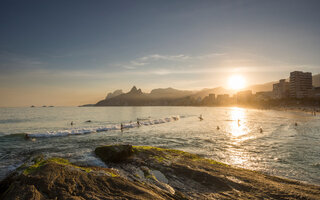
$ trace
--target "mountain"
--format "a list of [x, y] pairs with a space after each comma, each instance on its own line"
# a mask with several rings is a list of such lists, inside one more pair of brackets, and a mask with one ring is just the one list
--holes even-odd
[[105, 99], [109, 99], [120, 95], [124, 93], [123, 92], [122, 90], [116, 90], [113, 92], [108, 93]]
[[242, 90], [252, 90], [253, 93], [264, 91], [272, 91], [273, 89], [273, 84], [278, 83], [276, 82], [268, 82], [268, 83], [253, 85], [249, 86]]
[[150, 93], [150, 97], [155, 98], [179, 98], [189, 96], [193, 94], [195, 92], [193, 91], [183, 90], [179, 90], [171, 88], [159, 88], [157, 89], [153, 89]]
[[[186, 105], [196, 105], [199, 99], [203, 99], [210, 94], [215, 94], [216, 96], [220, 94], [226, 94], [233, 95], [238, 91], [228, 89], [221, 87], [211, 88], [207, 88], [200, 90], [196, 91], [188, 90], [180, 90], [169, 87], [170, 88], [162, 88], [154, 89], [149, 93], [143, 93], [141, 89], [137, 89], [134, 85], [131, 90], [127, 93], [123, 93], [123, 90], [117, 90], [111, 93], [108, 93], [107, 97], [94, 105], [97, 106], [160, 106], [173, 105], [177, 106]], [[272, 91], [273, 87], [273, 84], [277, 83], [278, 81], [259, 84], [249, 86], [241, 90], [250, 90], [254, 93], [264, 91]], [[316, 87], [320, 87], [320, 74], [318, 74], [313, 76], [313, 85]]]
[[[112, 93], [109, 93], [105, 99], [98, 102], [94, 106], [165, 106], [169, 105], [173, 106], [190, 105], [196, 105], [199, 99], [203, 99], [210, 94], [214, 94], [216, 95], [223, 94], [227, 94], [231, 95], [235, 93], [235, 91], [226, 89], [222, 87], [212, 88], [206, 88], [199, 91], [180, 90], [172, 88], [162, 88], [154, 89], [149, 93], [143, 93], [141, 89], [137, 89], [134, 85], [131, 90], [127, 93], [123, 93], [122, 90], [117, 90]], [[271, 91], [273, 82], [264, 84], [248, 86], [245, 90], [252, 90], [254, 93], [260, 91]]]
[[208, 94], [213, 94], [217, 95], [222, 94], [232, 94], [234, 93], [230, 90], [228, 90], [222, 87], [219, 87], [215, 88], [210, 88], [212, 89], [208, 88], [202, 89], [203, 90], [199, 91], [192, 95], [192, 97], [197, 98], [205, 98], [203, 97], [210, 95]]
[[110, 98], [107, 98], [97, 103], [96, 106], [134, 106], [143, 105], [148, 98], [148, 95], [144, 94], [141, 89], [137, 89], [136, 86], [132, 86], [134, 87], [127, 93], [123, 93], [114, 97]]
[[183, 105], [192, 105], [196, 102], [194, 99], [189, 97], [195, 92], [191, 91], [187, 91], [172, 89], [174, 88], [156, 89], [153, 90], [149, 93], [143, 93], [141, 89], [137, 89], [135, 85], [128, 93], [124, 93], [117, 96], [111, 98], [107, 98], [96, 103], [95, 106], [161, 106], [170, 105], [174, 106]]

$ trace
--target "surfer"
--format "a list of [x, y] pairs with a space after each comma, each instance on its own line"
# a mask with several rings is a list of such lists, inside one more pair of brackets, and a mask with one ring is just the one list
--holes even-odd
[[90, 120], [85, 121], [88, 123], [93, 122]]
[[121, 122], [120, 129], [122, 132], [124, 128], [124, 127], [122, 123]]
[[260, 127], [259, 129], [260, 133], [263, 133], [263, 129]]
[[202, 115], [201, 113], [199, 117], [200, 121], [204, 120], [203, 119]]

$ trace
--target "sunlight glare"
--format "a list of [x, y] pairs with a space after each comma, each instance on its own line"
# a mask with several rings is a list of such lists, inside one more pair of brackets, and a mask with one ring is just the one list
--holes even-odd
[[232, 121], [232, 122], [230, 125], [230, 130], [231, 134], [235, 137], [238, 137], [247, 134], [249, 131], [247, 126], [246, 125], [246, 115], [244, 109], [240, 108], [232, 108], [230, 113], [230, 117]]
[[239, 75], [234, 75], [230, 77], [229, 76], [228, 84], [229, 88], [235, 90], [241, 89], [245, 87], [245, 78], [243, 76]]

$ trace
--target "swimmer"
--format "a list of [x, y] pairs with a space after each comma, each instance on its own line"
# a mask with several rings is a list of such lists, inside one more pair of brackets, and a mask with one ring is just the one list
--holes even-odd
[[220, 130], [220, 128], [221, 127], [217, 126], [217, 130]]
[[204, 120], [203, 119], [202, 115], [201, 113], [199, 117], [200, 121]]
[[30, 138], [29, 134], [25, 134], [25, 138], [24, 136], [25, 140], [31, 139]]
[[263, 133], [263, 129], [260, 127], [259, 129], [260, 133]]

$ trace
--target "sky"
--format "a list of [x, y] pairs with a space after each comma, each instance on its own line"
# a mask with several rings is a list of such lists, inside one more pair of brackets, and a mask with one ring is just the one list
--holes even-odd
[[107, 93], [117, 89], [122, 89], [126, 92], [134, 85], [146, 92], [156, 88], [199, 89], [226, 86], [228, 77], [241, 74], [248, 85], [265, 83], [288, 77], [290, 72], [295, 70], [308, 71], [314, 74], [320, 73], [320, 1], [302, 0], [229, 0], [189, 0], [117, 0], [113, 1], [103, 0], [27, 0], [0, 0], [0, 107], [43, 105], [68, 106], [95, 103], [105, 97]]

